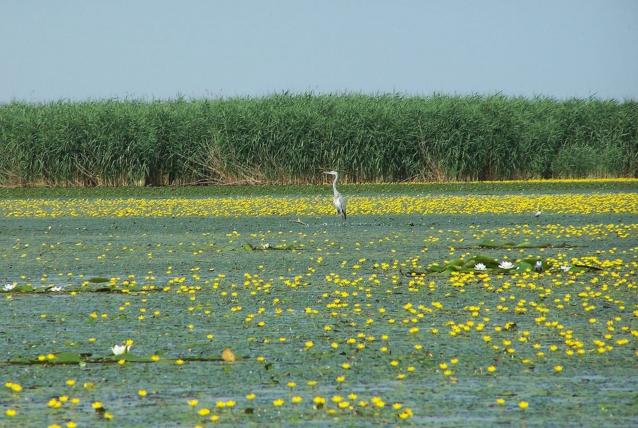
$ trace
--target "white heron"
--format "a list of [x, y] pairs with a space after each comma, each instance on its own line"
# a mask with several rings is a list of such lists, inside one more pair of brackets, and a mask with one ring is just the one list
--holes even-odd
[[324, 172], [324, 174], [333, 175], [334, 179], [332, 184], [333, 188], [333, 204], [337, 210], [337, 214], [341, 216], [344, 222], [347, 218], [346, 211], [346, 202], [343, 196], [337, 191], [336, 185], [338, 178], [338, 172], [333, 170], [334, 171], [330, 171]]

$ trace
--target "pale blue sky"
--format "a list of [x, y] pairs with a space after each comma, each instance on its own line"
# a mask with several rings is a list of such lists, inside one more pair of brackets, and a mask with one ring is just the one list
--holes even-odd
[[0, 103], [15, 99], [31, 101], [117, 97], [139, 98], [208, 97], [267, 94], [284, 91], [343, 92], [424, 94], [439, 93], [458, 94], [499, 92], [509, 95], [568, 97], [638, 98], [638, 0], [384, 0], [228, 0], [221, 1], [101, 0], [2, 0], [0, 7]]

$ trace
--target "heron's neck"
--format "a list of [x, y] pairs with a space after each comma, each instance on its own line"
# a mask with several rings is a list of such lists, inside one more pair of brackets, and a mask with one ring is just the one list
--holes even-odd
[[335, 174], [335, 176], [332, 184], [333, 186], [333, 192], [335, 196], [338, 195], [338, 190], [337, 192], [336, 184], [338, 177], [339, 176]]

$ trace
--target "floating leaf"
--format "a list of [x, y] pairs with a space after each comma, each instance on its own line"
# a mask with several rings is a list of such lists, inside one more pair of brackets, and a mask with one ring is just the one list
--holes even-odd
[[275, 245], [268, 243], [258, 245], [254, 245], [249, 243], [245, 243], [240, 247], [247, 251], [255, 251], [278, 250], [291, 251], [298, 250], [302, 250], [294, 246], [290, 245], [283, 244]]
[[80, 363], [82, 359], [82, 355], [75, 353], [66, 352], [62, 352], [58, 354], [56, 354], [56, 358], [53, 361], [54, 363], [63, 364]]
[[570, 248], [575, 246], [564, 242], [555, 244], [551, 243], [532, 243], [528, 241], [525, 241], [518, 243], [511, 241], [503, 241], [492, 239], [490, 240], [485, 240], [478, 243], [478, 248], [499, 249], [503, 249], [514, 248], [518, 249], [531, 248]]
[[517, 264], [518, 268], [518, 270], [523, 271], [530, 271], [533, 269], [533, 265], [523, 261]]

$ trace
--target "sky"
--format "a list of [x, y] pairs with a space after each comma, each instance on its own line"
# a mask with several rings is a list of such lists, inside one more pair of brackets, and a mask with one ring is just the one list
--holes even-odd
[[287, 91], [295, 93], [398, 93], [407, 95], [452, 94], [502, 94], [514, 96], [584, 97], [638, 99], [638, 0], [217, 0], [2, 0], [0, 7], [0, 103], [16, 100], [32, 101], [143, 98], [262, 96]]

